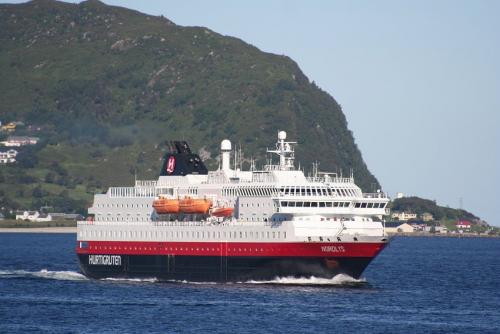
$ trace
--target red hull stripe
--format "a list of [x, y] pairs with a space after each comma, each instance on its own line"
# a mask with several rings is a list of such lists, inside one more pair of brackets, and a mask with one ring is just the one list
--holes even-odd
[[87, 241], [77, 243], [77, 254], [84, 254], [141, 255], [168, 255], [191, 256], [227, 256], [236, 257], [240, 256], [263, 257], [374, 257], [385, 247], [386, 243], [365, 243], [361, 242], [345, 243], [326, 243], [302, 242], [280, 243], [257, 243], [245, 242], [237, 243], [215, 242], [151, 242], [109, 241]]

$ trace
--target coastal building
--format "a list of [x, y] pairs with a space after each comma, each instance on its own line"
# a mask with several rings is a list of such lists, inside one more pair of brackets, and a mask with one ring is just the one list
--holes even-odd
[[439, 233], [444, 234], [448, 233], [448, 230], [446, 226], [435, 226], [435, 233]]
[[426, 222], [433, 221], [434, 219], [433, 215], [427, 212], [426, 212], [421, 215], [421, 217], [422, 221]]
[[388, 233], [413, 233], [414, 229], [411, 225], [407, 223], [397, 222], [386, 222], [385, 225], [385, 231]]
[[406, 221], [417, 218], [417, 216], [415, 213], [403, 212], [393, 212], [391, 216], [392, 219], [396, 219], [400, 221]]
[[465, 220], [459, 220], [455, 225], [457, 229], [462, 230], [469, 230], [472, 226], [472, 225], [469, 221]]
[[37, 211], [24, 211], [20, 212], [16, 212], [16, 220], [22, 220], [36, 222], [45, 222], [52, 221], [52, 218], [50, 214], [41, 213]]
[[431, 227], [427, 225], [426, 222], [422, 221], [411, 221], [410, 225], [413, 227], [414, 231], [426, 231], [428, 230], [426, 229]]
[[0, 125], [1, 126], [0, 129], [3, 131], [15, 131], [17, 124], [13, 122], [11, 122], [5, 125], [1, 125], [1, 122]]
[[18, 151], [11, 149], [5, 152], [0, 152], [0, 163], [5, 164], [9, 163], [13, 163], [16, 161], [16, 157], [18, 153]]
[[35, 137], [21, 136], [9, 136], [6, 141], [1, 142], [2, 145], [9, 147], [18, 147], [26, 145], [34, 145], [38, 143], [39, 139], [39, 138]]

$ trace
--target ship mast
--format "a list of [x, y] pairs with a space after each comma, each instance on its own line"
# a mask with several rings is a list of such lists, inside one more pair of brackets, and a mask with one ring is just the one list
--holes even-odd
[[285, 140], [287, 135], [285, 131], [278, 131], [278, 141], [276, 144], [276, 150], [267, 150], [268, 153], [274, 153], [279, 155], [280, 159], [278, 167], [278, 170], [285, 171], [290, 170], [294, 170], [294, 149], [293, 145], [297, 142], [286, 142]]

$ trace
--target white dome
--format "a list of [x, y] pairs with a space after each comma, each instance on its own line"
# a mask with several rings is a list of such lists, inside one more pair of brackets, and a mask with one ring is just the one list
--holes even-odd
[[230, 151], [231, 149], [231, 144], [230, 140], [226, 139], [224, 139], [221, 143], [221, 150], [226, 151]]
[[285, 140], [287, 135], [285, 131], [279, 131], [278, 135], [278, 139], [283, 140]]

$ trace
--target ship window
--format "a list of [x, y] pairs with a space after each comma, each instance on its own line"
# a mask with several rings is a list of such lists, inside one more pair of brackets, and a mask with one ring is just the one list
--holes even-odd
[[319, 202], [319, 207], [325, 207], [325, 202]]
[[355, 208], [360, 208], [361, 204], [362, 203], [355, 203]]
[[268, 239], [270, 235], [268, 231], [267, 233], [267, 237]]
[[296, 202], [296, 207], [303, 207], [303, 202]]
[[384, 203], [380, 203], [380, 208], [384, 208], [386, 204]]
[[287, 207], [288, 206], [288, 202], [286, 201], [282, 201], [281, 204], [282, 207]]
[[361, 206], [361, 208], [366, 208], [367, 207], [367, 203], [362, 203]]
[[335, 207], [339, 207], [339, 202], [334, 202], [333, 205]]
[[275, 237], [275, 232], [272, 232], [272, 236], [274, 240]]
[[368, 203], [367, 207], [369, 208], [373, 208], [373, 203]]
[[311, 207], [318, 207], [318, 202], [311, 202]]
[[289, 202], [289, 206], [291, 207], [295, 207], [296, 202]]
[[309, 202], [304, 202], [304, 207], [310, 207], [311, 205], [311, 203]]

